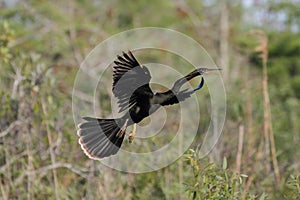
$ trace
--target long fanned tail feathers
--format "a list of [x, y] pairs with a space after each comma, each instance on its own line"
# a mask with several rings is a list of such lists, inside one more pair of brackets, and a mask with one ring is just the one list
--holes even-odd
[[79, 143], [84, 152], [89, 158], [94, 159], [100, 159], [112, 155], [116, 154], [119, 150], [122, 144], [125, 135], [127, 124], [127, 120], [117, 119], [100, 119], [88, 117], [83, 118], [86, 122], [79, 124], [77, 133], [79, 136]]

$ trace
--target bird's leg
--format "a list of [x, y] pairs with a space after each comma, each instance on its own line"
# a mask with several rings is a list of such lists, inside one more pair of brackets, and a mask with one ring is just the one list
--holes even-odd
[[128, 120], [127, 118], [124, 124], [118, 133], [117, 136], [118, 137], [120, 138], [123, 137], [124, 133], [125, 134], [127, 126]]
[[202, 77], [200, 84], [193, 90], [194, 92], [202, 88], [204, 84], [204, 78]]
[[132, 143], [134, 139], [136, 132], [136, 122], [135, 124], [134, 122], [132, 131], [129, 135], [129, 139], [128, 137], [129, 140], [129, 143]]

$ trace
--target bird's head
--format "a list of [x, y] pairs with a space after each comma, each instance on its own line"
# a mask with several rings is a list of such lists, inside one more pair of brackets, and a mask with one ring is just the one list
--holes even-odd
[[200, 74], [201, 75], [206, 75], [217, 74], [216, 71], [219, 70], [223, 70], [219, 68], [211, 68], [213, 69], [205, 68], [197, 68], [197, 70]]

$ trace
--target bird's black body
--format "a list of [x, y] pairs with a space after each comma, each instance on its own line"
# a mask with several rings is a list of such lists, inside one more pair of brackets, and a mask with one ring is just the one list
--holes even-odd
[[83, 118], [87, 121], [77, 126], [79, 127], [78, 134], [80, 138], [79, 141], [84, 152], [92, 159], [101, 159], [101, 158], [116, 154], [121, 146], [125, 136], [127, 126], [138, 123], [150, 115], [162, 106], [172, 105], [184, 100], [203, 86], [204, 82], [203, 76], [200, 84], [195, 90], [187, 90], [180, 91], [181, 86], [188, 81], [207, 72], [215, 69], [200, 68], [195, 70], [184, 77], [176, 81], [171, 89], [162, 93], [156, 93], [154, 94], [149, 85], [151, 78], [149, 70], [145, 66], [141, 66], [130, 51], [127, 54], [123, 52], [123, 56], [118, 56], [118, 60], [114, 61], [113, 88], [113, 93], [118, 99], [118, 103], [120, 108], [119, 112], [126, 111], [122, 118], [114, 119], [100, 119], [88, 117]]
[[[152, 99], [154, 95], [149, 86], [150, 85], [144, 85], [140, 87], [133, 93], [133, 94], [131, 98], [136, 98], [136, 104], [132, 106], [129, 110], [130, 119], [135, 123], [139, 123], [141, 121], [145, 118], [149, 116], [149, 111], [151, 107], [151, 99]], [[125, 115], [125, 118], [129, 117], [127, 116], [129, 115]], [[144, 92], [147, 91], [149, 92]]]

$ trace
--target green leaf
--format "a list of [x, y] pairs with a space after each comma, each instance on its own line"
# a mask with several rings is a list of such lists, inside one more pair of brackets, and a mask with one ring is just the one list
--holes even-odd
[[227, 169], [227, 160], [225, 156], [223, 159], [223, 166], [222, 167], [224, 170]]
[[260, 200], [265, 200], [266, 199], [268, 195], [266, 193], [262, 193], [262, 194], [259, 199]]

